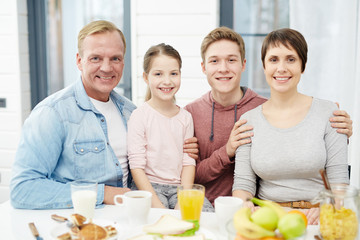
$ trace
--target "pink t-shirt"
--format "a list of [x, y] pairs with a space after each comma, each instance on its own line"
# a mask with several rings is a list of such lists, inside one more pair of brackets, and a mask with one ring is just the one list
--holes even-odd
[[163, 115], [154, 109], [146, 102], [142, 106], [134, 110], [128, 122], [128, 132], [127, 136], [128, 144], [128, 154], [130, 169], [144, 169], [145, 172], [150, 182], [155, 183], [176, 185], [181, 183], [181, 177], [182, 167], [188, 165], [195, 165], [195, 160], [183, 153], [183, 148], [184, 140], [193, 136], [194, 128], [191, 114], [185, 110], [181, 108], [178, 114], [170, 118]]

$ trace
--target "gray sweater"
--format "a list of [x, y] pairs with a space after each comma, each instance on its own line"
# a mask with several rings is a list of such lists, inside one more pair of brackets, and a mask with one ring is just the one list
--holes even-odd
[[[266, 119], [262, 113], [262, 105], [242, 115], [241, 119], [247, 119], [249, 124], [254, 127], [254, 137], [252, 137], [252, 143], [241, 146], [236, 150], [236, 159], [233, 190], [245, 190], [262, 199], [266, 199], [278, 202], [296, 201], [303, 200], [310, 200], [317, 196], [318, 192], [324, 188], [321, 177], [319, 173], [319, 169], [326, 169], [330, 183], [349, 183], [348, 175], [347, 148], [347, 139], [346, 135], [337, 133], [335, 129], [331, 127], [329, 120], [333, 111], [338, 108], [335, 104], [329, 101], [313, 98], [311, 107], [305, 118], [300, 123], [293, 127], [284, 129], [277, 128], [271, 125]], [[258, 180], [258, 189], [256, 189], [257, 185]]]

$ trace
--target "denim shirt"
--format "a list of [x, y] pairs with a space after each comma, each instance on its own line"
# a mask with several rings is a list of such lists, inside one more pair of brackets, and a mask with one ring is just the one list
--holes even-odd
[[[24, 123], [22, 134], [12, 169], [13, 173], [10, 185], [10, 196], [13, 207], [31, 209], [68, 208], [72, 207], [71, 197], [70, 182], [77, 179], [92, 179], [98, 182], [97, 204], [102, 204], [104, 197], [104, 185], [123, 187], [123, 174], [121, 166], [109, 144], [106, 120], [104, 116], [94, 107], [85, 91], [82, 81], [80, 80], [70, 86], [48, 97], [36, 106]], [[125, 98], [112, 91], [110, 96], [118, 109], [127, 130], [127, 122], [135, 105]], [[131, 182], [131, 176], [127, 181]]]

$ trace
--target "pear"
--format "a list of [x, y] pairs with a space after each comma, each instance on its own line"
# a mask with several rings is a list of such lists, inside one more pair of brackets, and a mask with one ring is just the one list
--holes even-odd
[[258, 209], [253, 213], [252, 212], [251, 218], [250, 216], [251, 221], [260, 226], [268, 230], [273, 231], [277, 228], [278, 223], [279, 219], [277, 214], [272, 208], [268, 207], [262, 207]]
[[306, 227], [304, 219], [298, 214], [292, 213], [288, 213], [281, 218], [278, 223], [278, 229], [285, 239], [292, 239], [300, 236], [304, 234], [306, 230]]

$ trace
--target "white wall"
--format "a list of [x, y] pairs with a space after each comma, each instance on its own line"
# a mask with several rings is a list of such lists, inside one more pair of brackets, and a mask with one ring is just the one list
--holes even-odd
[[[357, 31], [356, 41], [357, 45], [356, 52], [356, 59], [355, 64], [356, 68], [355, 79], [355, 83], [351, 92], [355, 97], [354, 100], [355, 104], [354, 105], [354, 112], [352, 117], [353, 121], [353, 126], [354, 134], [350, 141], [351, 141], [352, 147], [350, 153], [349, 153], [352, 160], [351, 164], [352, 166], [352, 171], [351, 184], [360, 188], [360, 146], [359, 148], [360, 142], [360, 66], [360, 17], [358, 17], [357, 22], [357, 28], [356, 33]], [[357, 11], [360, 15], [360, 3], [357, 7]]]
[[[360, 143], [359, 118], [360, 99], [359, 98], [359, 56], [360, 48], [358, 35], [360, 29], [358, 16], [360, 9], [358, 0], [347, 0], [346, 2], [338, 0], [325, 0], [321, 1], [303, 0], [291, 1], [290, 8], [290, 27], [299, 30], [304, 36], [308, 44], [309, 49], [307, 66], [299, 85], [299, 91], [312, 96], [340, 103], [340, 108], [346, 110], [354, 121], [353, 128], [353, 135], [350, 139], [348, 160], [352, 167], [351, 178], [351, 184], [357, 187], [360, 187], [359, 147]], [[303, 21], [306, 15], [307, 21]]]
[[15, 153], [18, 143], [22, 125], [24, 120], [28, 115], [30, 111], [30, 94], [28, 44], [27, 15], [26, 0], [18, 0], [14, 1], [0, 0], [0, 57], [0, 98], [6, 98], [6, 108], [0, 108], [0, 187], [0, 203], [8, 199], [9, 195], [10, 168], [14, 159]]
[[219, 22], [219, 5], [218, 0], [180, 0], [131, 0], [131, 15], [132, 69], [132, 98], [134, 103], [139, 106], [144, 102], [144, 96], [146, 92], [146, 85], [142, 78], [143, 67], [142, 69], [143, 57], [148, 48], [152, 46], [163, 42], [171, 45], [178, 50], [183, 60], [182, 75], [182, 84], [178, 93], [176, 94], [177, 104], [183, 106], [195, 99], [199, 97], [210, 89], [206, 79], [201, 70], [200, 46], [203, 39], [211, 30], [218, 26]]

